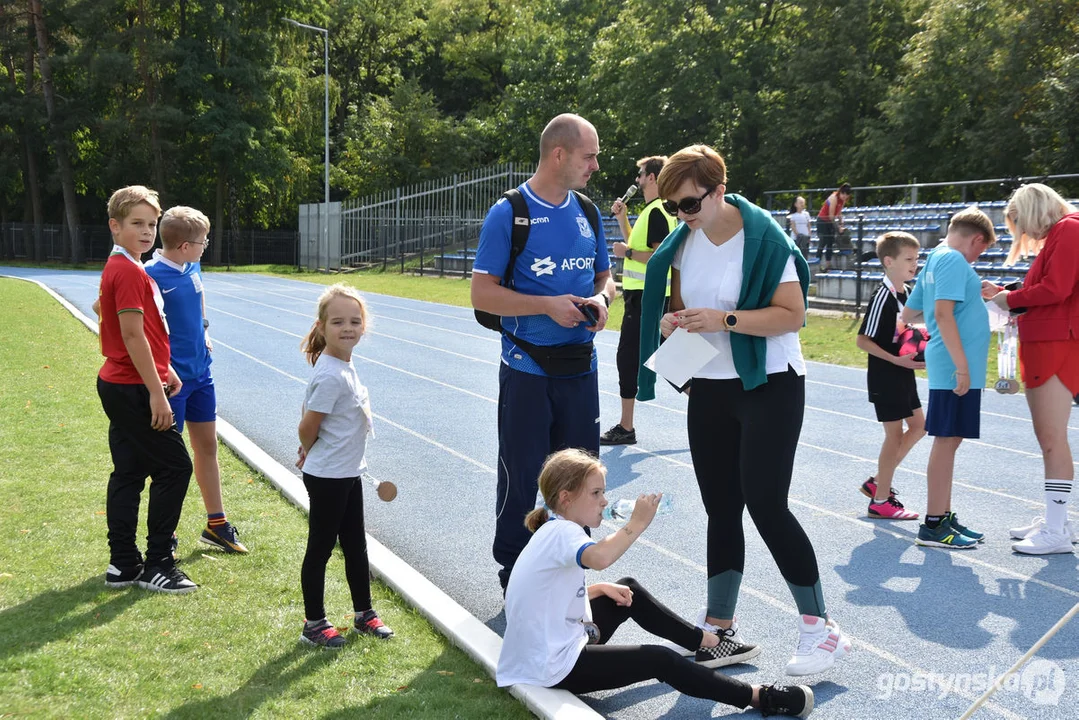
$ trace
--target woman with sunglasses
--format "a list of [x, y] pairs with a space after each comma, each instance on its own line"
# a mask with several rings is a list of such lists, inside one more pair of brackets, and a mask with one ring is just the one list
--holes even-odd
[[[711, 146], [693, 145], [671, 156], [657, 179], [666, 210], [683, 221], [654, 253], [647, 267], [642, 310], [641, 358], [647, 358], [676, 327], [703, 335], [720, 353], [694, 375], [687, 413], [688, 438], [695, 473], [707, 515], [708, 602], [698, 626], [718, 634], [734, 654], [744, 645], [738, 637], [735, 610], [746, 557], [742, 518], [746, 507], [789, 587], [799, 611], [799, 643], [785, 670], [791, 675], [806, 675], [826, 670], [850, 651], [850, 643], [827, 615], [813, 545], [786, 503], [805, 404], [805, 368], [798, 333], [804, 322], [810, 269], [796, 246], [767, 212], [734, 193], [725, 195], [726, 170], [723, 158]], [[642, 366], [637, 400], [654, 399], [655, 374]], [[661, 316], [667, 269], [671, 268], [670, 312]]]

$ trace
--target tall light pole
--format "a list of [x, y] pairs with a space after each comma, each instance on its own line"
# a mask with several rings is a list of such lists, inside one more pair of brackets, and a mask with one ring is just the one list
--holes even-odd
[[[286, 22], [303, 29], [312, 30], [323, 34], [324, 38], [325, 87], [324, 108], [324, 183], [326, 220], [323, 226], [323, 237], [327, 250], [327, 271], [329, 264], [329, 241], [328, 230], [330, 194], [329, 187], [329, 168], [330, 164], [329, 145], [329, 77], [328, 54], [328, 29], [303, 23], [287, 18], [281, 18]], [[316, 272], [321, 260], [321, 246], [319, 244], [316, 255]]]

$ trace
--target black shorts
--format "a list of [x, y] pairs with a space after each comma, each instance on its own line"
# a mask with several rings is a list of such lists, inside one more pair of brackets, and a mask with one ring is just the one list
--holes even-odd
[[912, 382], [905, 382], [886, 393], [872, 393], [870, 399], [875, 409], [878, 422], [887, 422], [900, 421], [912, 417], [915, 410], [921, 408], [921, 403], [918, 395], [916, 382], [912, 378]]

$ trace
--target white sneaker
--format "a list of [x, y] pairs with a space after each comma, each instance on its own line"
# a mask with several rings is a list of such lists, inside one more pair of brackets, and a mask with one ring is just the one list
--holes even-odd
[[843, 659], [852, 649], [850, 641], [842, 633], [836, 623], [817, 616], [803, 615], [799, 617], [799, 629], [800, 635], [798, 645], [794, 654], [786, 666], [786, 674], [794, 676], [800, 676], [818, 673], [831, 668], [837, 659]]
[[[1045, 525], [1044, 517], [1037, 517], [1032, 520], [1031, 524], [1010, 529], [1010, 534], [1013, 539], [1020, 540], [1024, 540], [1041, 530]], [[1064, 525], [1072, 543], [1079, 543], [1079, 534], [1073, 521], [1069, 521]]]
[[1042, 555], [1060, 553], [1073, 553], [1072, 540], [1068, 533], [1055, 531], [1047, 527], [1042, 527], [1019, 542], [1013, 544], [1012, 549], [1018, 553], [1032, 555]]

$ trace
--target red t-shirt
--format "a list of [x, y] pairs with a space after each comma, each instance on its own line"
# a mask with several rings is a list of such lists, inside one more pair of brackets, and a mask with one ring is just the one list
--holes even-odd
[[100, 311], [100, 334], [101, 350], [106, 359], [98, 376], [104, 381], [119, 384], [143, 384], [142, 379], [130, 358], [121, 334], [119, 313], [136, 312], [143, 314], [143, 329], [151, 349], [158, 375], [163, 384], [167, 381], [170, 352], [168, 333], [163, 314], [163, 302], [154, 282], [137, 261], [121, 249], [114, 249], [103, 270], [99, 289]]
[[841, 212], [845, 204], [844, 198], [839, 193], [833, 193], [822, 206], [818, 214], [818, 217], [824, 219], [828, 219], [829, 215], [829, 202], [835, 201], [836, 207], [833, 216], [838, 216]]

